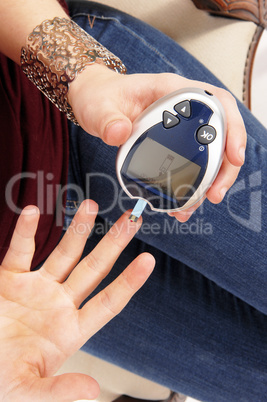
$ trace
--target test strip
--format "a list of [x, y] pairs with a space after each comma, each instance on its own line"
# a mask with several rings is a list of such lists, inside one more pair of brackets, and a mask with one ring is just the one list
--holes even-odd
[[136, 222], [143, 212], [147, 204], [147, 202], [145, 200], [141, 199], [139, 199], [136, 204], [132, 212], [132, 213], [129, 218], [132, 222]]

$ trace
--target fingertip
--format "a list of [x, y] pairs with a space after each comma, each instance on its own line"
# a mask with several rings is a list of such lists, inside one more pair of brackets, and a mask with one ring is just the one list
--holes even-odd
[[37, 229], [40, 216], [40, 211], [38, 207], [34, 205], [28, 205], [22, 210], [20, 215], [17, 221], [16, 228], [17, 232], [27, 234], [26, 236], [34, 236]]
[[123, 215], [121, 215], [119, 219], [113, 224], [109, 230], [108, 235], [112, 235], [112, 236], [116, 241], [117, 243], [121, 238], [120, 242], [123, 238], [123, 245], [125, 241], [127, 239], [129, 240], [128, 241], [133, 238], [140, 228], [142, 224], [142, 219], [139, 218], [137, 222], [134, 222], [129, 219], [130, 215], [130, 211], [126, 211]]
[[135, 268], [135, 276], [140, 278], [139, 279], [139, 287], [143, 285], [145, 283], [152, 273], [154, 269], [156, 264], [156, 260], [154, 256], [148, 252], [144, 252], [137, 257], [137, 265]]
[[195, 211], [195, 209], [191, 208], [193, 209], [188, 209], [177, 212], [172, 212], [168, 215], [171, 217], [173, 217], [177, 219], [180, 223], [184, 223], [187, 222]]
[[[130, 219], [130, 217], [134, 217], [135, 216], [131, 213], [133, 213], [133, 209], [128, 209], [130, 210], [125, 211], [126, 216]], [[141, 222], [142, 220], [142, 215], [140, 215], [137, 220], [133, 221], [136, 222]]]
[[88, 199], [84, 200], [83, 200], [79, 208], [80, 210], [81, 211], [87, 215], [97, 215], [98, 213], [99, 207], [97, 203], [94, 200]]
[[241, 146], [240, 148], [236, 147], [236, 148], [229, 146], [231, 147], [227, 148], [227, 158], [230, 163], [234, 166], [237, 167], [242, 167], [245, 161], [245, 147]]
[[145, 252], [142, 254], [143, 258], [143, 264], [146, 269], [147, 270], [151, 272], [152, 272], [156, 264], [156, 262], [155, 257], [151, 254], [147, 252]]
[[124, 215], [127, 220], [129, 227], [132, 227], [138, 230], [139, 230], [142, 225], [143, 221], [142, 216], [138, 217], [138, 219], [137, 220], [133, 219], [136, 217], [133, 217], [132, 212], [134, 210], [127, 210], [124, 214]]
[[26, 216], [33, 216], [40, 215], [40, 211], [38, 207], [33, 205], [29, 205], [27, 206], [22, 210], [21, 215]]
[[245, 161], [245, 156], [247, 136], [245, 126], [239, 121], [237, 122], [233, 117], [231, 123], [228, 124], [228, 128], [226, 144], [226, 152], [227, 158], [231, 164], [237, 167], [241, 167]]
[[132, 124], [130, 120], [125, 117], [126, 118], [118, 119], [109, 123], [106, 127], [103, 136], [103, 141], [109, 145], [114, 146], [119, 146], [126, 142], [126, 141], [129, 137], [131, 133], [132, 128]]
[[147, 280], [153, 271], [156, 263], [155, 258], [149, 252], [144, 252], [136, 257], [128, 267], [123, 271], [122, 275], [127, 278], [132, 290], [135, 292], [141, 288]]
[[207, 195], [207, 199], [212, 203], [216, 205], [222, 202], [223, 198], [224, 198], [226, 193], [228, 189], [226, 188], [219, 189], [215, 189], [211, 188], [208, 192]]

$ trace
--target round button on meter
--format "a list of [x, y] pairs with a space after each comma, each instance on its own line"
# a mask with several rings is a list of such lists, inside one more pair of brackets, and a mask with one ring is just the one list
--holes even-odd
[[215, 140], [216, 136], [216, 132], [215, 128], [209, 125], [205, 125], [205, 126], [200, 127], [197, 132], [197, 139], [200, 144], [207, 145], [211, 143]]
[[222, 161], [225, 147], [226, 133], [226, 121], [223, 107], [216, 97], [198, 88], [187, 88], [172, 93], [158, 100], [150, 106], [134, 121], [132, 135], [119, 149], [116, 161], [116, 170], [118, 179], [125, 192], [132, 198], [148, 203], [152, 210], [164, 212], [173, 212], [188, 208], [198, 202], [205, 194], [213, 182], [219, 171]]

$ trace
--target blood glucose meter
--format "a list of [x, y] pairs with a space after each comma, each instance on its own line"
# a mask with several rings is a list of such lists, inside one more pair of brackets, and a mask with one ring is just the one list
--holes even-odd
[[199, 201], [205, 194], [215, 179], [221, 165], [225, 147], [226, 131], [226, 122], [224, 110], [218, 99], [207, 91], [196, 88], [187, 88], [170, 94], [158, 100], [150, 106], [134, 121], [132, 135], [119, 149], [116, 162], [116, 168], [118, 179], [123, 189], [131, 198], [141, 200], [144, 205], [149, 204], [152, 210], [164, 212], [172, 212], [182, 210], [190, 207]]

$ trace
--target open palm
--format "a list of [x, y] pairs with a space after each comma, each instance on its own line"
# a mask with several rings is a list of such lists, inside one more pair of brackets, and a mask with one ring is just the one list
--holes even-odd
[[66, 359], [82, 346], [87, 340], [117, 314], [121, 311], [133, 295], [143, 284], [153, 269], [154, 260], [151, 255], [144, 253], [136, 258], [114, 282], [79, 309], [80, 305], [108, 273], [119, 255], [137, 231], [141, 223], [133, 223], [129, 221], [127, 213], [122, 216], [90, 254], [79, 262], [87, 238], [93, 226], [98, 206], [92, 201], [87, 200], [83, 202], [67, 232], [59, 244], [40, 269], [36, 271], [29, 271], [34, 251], [34, 237], [38, 223], [39, 213], [37, 207], [28, 207], [24, 209], [17, 223], [10, 246], [0, 268], [0, 364], [1, 368], [0, 387], [0, 401], [71, 401], [79, 399], [94, 399], [99, 391], [97, 382], [86, 375], [78, 374], [66, 374], [56, 377], [52, 377]]

